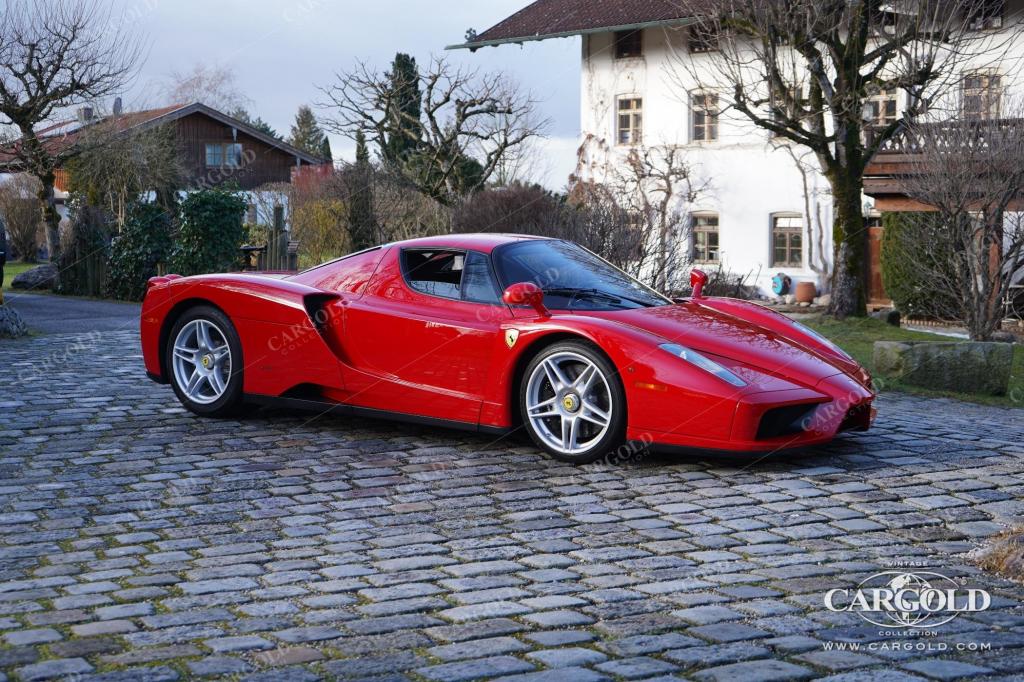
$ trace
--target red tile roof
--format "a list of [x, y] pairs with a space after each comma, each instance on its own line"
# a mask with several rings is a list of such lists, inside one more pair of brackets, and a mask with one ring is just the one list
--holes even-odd
[[482, 46], [566, 36], [599, 31], [682, 23], [693, 14], [684, 8], [685, 3], [671, 0], [538, 0], [462, 45], [450, 46], [474, 49]]

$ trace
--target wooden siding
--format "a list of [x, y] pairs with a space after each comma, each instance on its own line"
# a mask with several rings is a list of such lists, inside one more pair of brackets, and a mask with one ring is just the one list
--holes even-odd
[[[274, 147], [239, 130], [233, 135], [233, 128], [198, 112], [174, 121], [182, 155], [187, 171], [189, 189], [236, 184], [240, 189], [250, 190], [269, 183], [287, 183], [291, 181], [292, 169], [298, 165], [297, 157], [283, 150]], [[241, 167], [207, 167], [206, 162], [206, 145], [210, 143], [229, 144], [233, 142], [243, 144]]]

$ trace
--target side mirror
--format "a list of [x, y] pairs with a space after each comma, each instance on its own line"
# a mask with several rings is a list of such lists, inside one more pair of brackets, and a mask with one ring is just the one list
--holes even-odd
[[520, 306], [527, 305], [535, 309], [540, 316], [546, 317], [551, 315], [543, 303], [544, 295], [540, 287], [531, 282], [520, 282], [509, 286], [503, 293], [502, 300], [507, 304], [513, 306]]
[[702, 291], [708, 280], [708, 276], [702, 270], [694, 269], [691, 272], [690, 282], [692, 287], [691, 299], [699, 299], [703, 297]]

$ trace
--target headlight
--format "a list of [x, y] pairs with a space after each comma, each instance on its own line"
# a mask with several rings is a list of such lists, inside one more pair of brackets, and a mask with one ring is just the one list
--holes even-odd
[[852, 360], [853, 358], [833, 342], [809, 327], [798, 322], [791, 320], [792, 324], [801, 331], [814, 338], [827, 347], [842, 357]]
[[672, 342], [658, 346], [662, 349], [697, 367], [714, 375], [732, 385], [738, 387], [745, 387], [747, 383], [726, 368], [691, 349]]

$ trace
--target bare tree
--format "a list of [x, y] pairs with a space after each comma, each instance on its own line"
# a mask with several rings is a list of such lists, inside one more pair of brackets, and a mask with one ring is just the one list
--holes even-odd
[[[866, 315], [865, 259], [867, 243], [861, 207], [864, 169], [880, 145], [923, 111], [949, 103], [948, 93], [962, 76], [961, 66], [969, 62], [978, 69], [989, 66], [1003, 55], [1016, 32], [977, 31], [993, 22], [993, 8], [1003, 5], [983, 0], [908, 0], [891, 4], [868, 0], [685, 0], [696, 20], [687, 33], [706, 53], [696, 58], [685, 49], [678, 51], [673, 66], [675, 80], [687, 95], [694, 90], [711, 90], [727, 96], [729, 106], [743, 118], [793, 143], [810, 149], [831, 186], [833, 206], [834, 263], [831, 312], [837, 316]], [[903, 115], [877, 126], [870, 126], [865, 115], [874, 95], [890, 91], [903, 93]]]
[[421, 188], [401, 174], [377, 168], [370, 177], [370, 181], [367, 186], [372, 190], [376, 226], [380, 235], [380, 241], [397, 241], [409, 238], [449, 233], [451, 228], [451, 208], [422, 193]]
[[36, 260], [39, 233], [42, 223], [41, 205], [38, 198], [40, 182], [31, 175], [20, 173], [0, 182], [0, 216], [5, 224], [10, 241], [22, 262], [32, 263]]
[[[635, 146], [622, 158], [610, 149], [606, 140], [588, 136], [579, 149], [577, 167], [572, 179], [575, 184], [571, 194], [576, 201], [606, 214], [605, 218], [615, 223], [624, 218], [633, 228], [626, 240], [628, 258], [610, 259], [621, 268], [662, 291], [677, 291], [684, 288], [689, 274], [686, 268], [693, 262], [691, 221], [688, 209], [710, 186], [697, 176], [682, 147], [674, 145]], [[598, 182], [583, 178], [600, 178]]]
[[55, 174], [73, 151], [59, 139], [42, 135], [37, 129], [63, 109], [109, 96], [123, 88], [134, 72], [141, 55], [139, 41], [131, 29], [118, 22], [107, 4], [98, 0], [54, 0], [50, 3], [28, 0], [8, 0], [0, 12], [0, 114], [20, 132], [20, 138], [8, 147], [21, 169], [37, 177], [41, 184], [39, 195], [43, 208], [51, 259], [56, 262], [60, 249], [59, 220], [54, 194]]
[[165, 91], [165, 99], [172, 104], [187, 104], [199, 102], [223, 112], [233, 112], [247, 109], [251, 101], [237, 84], [235, 73], [227, 67], [197, 62], [190, 71], [182, 72], [176, 71], [172, 73]]
[[792, 145], [780, 144], [792, 159], [800, 176], [804, 203], [804, 221], [808, 228], [806, 246], [808, 267], [818, 276], [818, 291], [823, 292], [831, 285], [832, 265], [825, 247], [826, 226], [823, 217], [823, 207], [819, 191], [815, 181], [818, 176], [818, 168], [806, 158], [814, 154], [806, 149], [800, 154]]
[[90, 202], [104, 209], [112, 216], [119, 227], [124, 225], [130, 203], [144, 193], [165, 196], [179, 188], [185, 176], [184, 161], [181, 156], [174, 127], [167, 125], [121, 129], [121, 119], [111, 116], [82, 130], [76, 145], [79, 152], [68, 161], [69, 188], [88, 197]]
[[[408, 96], [409, 87], [397, 88], [390, 75], [361, 63], [348, 72], [339, 73], [334, 84], [321, 89], [327, 100], [320, 105], [328, 112], [323, 123], [327, 129], [354, 139], [360, 131], [380, 149], [387, 149], [392, 136], [416, 131], [418, 138], [415, 150], [401, 159], [401, 173], [424, 194], [446, 205], [454, 204], [461, 197], [485, 185], [506, 159], [522, 145], [540, 134], [546, 122], [538, 120], [534, 98], [500, 74], [486, 74], [452, 65], [443, 58], [435, 58], [419, 75], [420, 107], [413, 113], [397, 99]], [[395, 116], [418, 116], [418, 120], [394, 121]]]
[[[998, 329], [1002, 316], [1002, 305], [1013, 279], [1024, 267], [1024, 163], [1024, 126], [1019, 119], [919, 123], [911, 127], [892, 143], [913, 158], [898, 180], [902, 191], [921, 205], [924, 212], [907, 214], [894, 248], [887, 256], [901, 258], [901, 268], [929, 289], [954, 294], [934, 300], [948, 300], [950, 309], [936, 311], [942, 316], [963, 320], [973, 340], [987, 340]], [[933, 249], [909, 248], [914, 244], [932, 243]], [[906, 244], [906, 255], [900, 252], [900, 244]]]

